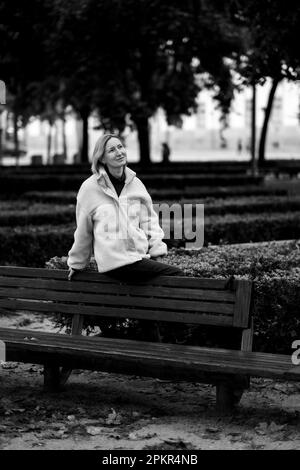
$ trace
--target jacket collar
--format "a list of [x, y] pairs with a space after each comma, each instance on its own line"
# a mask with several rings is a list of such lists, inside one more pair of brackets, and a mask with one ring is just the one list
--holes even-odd
[[[107, 187], [111, 187], [111, 183], [108, 175], [104, 167], [101, 165], [97, 173], [96, 172], [96, 177], [98, 182], [101, 186], [103, 185]], [[132, 170], [126, 166], [125, 169], [125, 185], [129, 184], [134, 178], [137, 174]]]

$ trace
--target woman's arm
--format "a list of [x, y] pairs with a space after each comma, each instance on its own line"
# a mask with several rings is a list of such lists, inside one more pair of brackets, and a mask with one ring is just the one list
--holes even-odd
[[[77, 201], [76, 212], [76, 218], [77, 226], [76, 230], [74, 234], [74, 242], [72, 247], [68, 254], [68, 258], [67, 263], [70, 269], [69, 274], [70, 280], [72, 276], [77, 270], [81, 270], [85, 268], [89, 261], [91, 256], [93, 245], [93, 223], [91, 215], [86, 212], [80, 205]], [[71, 269], [73, 272], [72, 274]]]

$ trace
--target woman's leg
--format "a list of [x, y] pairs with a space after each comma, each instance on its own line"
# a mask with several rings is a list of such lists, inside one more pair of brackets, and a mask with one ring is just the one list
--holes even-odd
[[184, 276], [183, 271], [178, 268], [152, 259], [145, 258], [141, 260], [129, 265], [123, 266], [105, 273], [106, 274], [113, 277], [117, 279], [129, 281], [138, 280], [147, 280], [159, 275], [168, 276]]

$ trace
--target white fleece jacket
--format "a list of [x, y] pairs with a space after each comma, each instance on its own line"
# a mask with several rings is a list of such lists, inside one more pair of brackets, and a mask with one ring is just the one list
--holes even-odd
[[74, 235], [74, 243], [68, 254], [68, 266], [77, 270], [83, 270], [88, 263], [93, 252], [98, 267], [98, 271], [103, 273], [122, 266], [133, 263], [144, 258], [161, 256], [167, 254], [167, 245], [162, 241], [164, 233], [159, 224], [157, 215], [153, 208], [151, 198], [144, 185], [132, 170], [126, 167], [125, 172], [125, 184], [119, 198], [104, 168], [100, 167], [99, 173], [93, 175], [83, 182], [77, 196], [76, 214], [77, 228]]

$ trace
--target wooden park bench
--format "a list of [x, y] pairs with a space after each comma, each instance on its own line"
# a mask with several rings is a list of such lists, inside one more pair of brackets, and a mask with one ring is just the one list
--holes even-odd
[[[57, 390], [64, 385], [72, 369], [87, 369], [126, 374], [154, 377], [162, 379], [211, 383], [215, 385], [218, 410], [228, 410], [239, 401], [243, 391], [248, 385], [250, 376], [289, 380], [300, 380], [300, 368], [292, 365], [290, 356], [252, 352], [251, 292], [252, 282], [243, 280], [232, 281], [186, 277], [158, 277], [146, 282], [124, 283], [94, 272], [82, 272], [77, 274], [72, 281], [67, 281], [67, 271], [16, 267], [0, 267], [0, 313], [23, 311], [72, 315], [72, 334], [52, 333], [13, 328], [0, 328], [0, 339], [6, 344], [6, 361], [24, 362], [44, 365], [44, 387], [49, 390]], [[232, 328], [239, 334], [240, 350], [185, 345], [90, 336], [82, 335], [83, 318], [87, 315], [95, 317], [128, 318], [182, 324], [208, 325], [221, 328], [225, 337]]]

